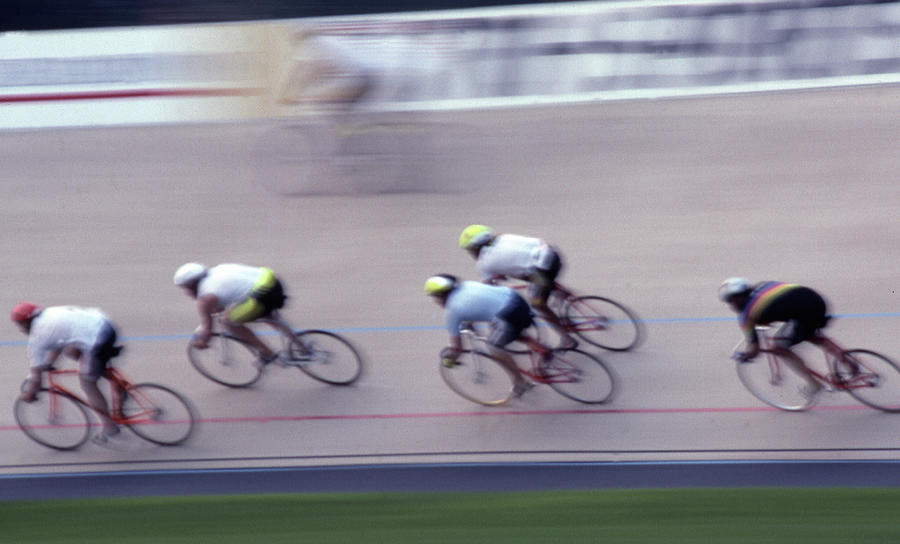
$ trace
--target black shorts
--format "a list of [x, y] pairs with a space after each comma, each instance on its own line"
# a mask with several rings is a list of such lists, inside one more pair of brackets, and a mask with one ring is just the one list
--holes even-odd
[[105, 374], [109, 361], [120, 353], [121, 349], [115, 345], [117, 338], [117, 333], [114, 327], [109, 323], [105, 323], [98, 336], [97, 341], [87, 354], [85, 365], [80, 371], [83, 377], [96, 380]]
[[554, 287], [556, 280], [562, 268], [562, 260], [559, 254], [555, 249], [551, 247], [551, 254], [548, 266], [544, 269], [536, 268], [530, 280], [532, 284], [530, 294], [533, 304], [540, 306], [545, 306]]
[[519, 338], [522, 331], [529, 327], [533, 322], [531, 311], [527, 302], [518, 294], [514, 294], [510, 301], [497, 315], [491, 322], [491, 330], [488, 336], [488, 342], [492, 345], [498, 347], [503, 347]]
[[772, 304], [771, 310], [763, 313], [770, 314], [771, 322], [780, 321], [784, 323], [775, 334], [775, 341], [778, 346], [786, 348], [810, 339], [822, 328], [828, 323], [827, 305], [824, 299], [814, 290], [804, 287], [800, 287], [785, 294]]

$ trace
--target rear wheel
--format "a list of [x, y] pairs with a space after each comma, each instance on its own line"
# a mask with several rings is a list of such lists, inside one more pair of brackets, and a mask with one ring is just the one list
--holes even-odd
[[809, 389], [810, 385], [808, 379], [794, 368], [791, 363], [795, 365], [804, 364], [802, 360], [790, 351], [782, 351], [762, 350], [756, 358], [750, 361], [737, 363], [737, 373], [744, 386], [756, 397], [763, 402], [781, 410], [792, 411], [803, 411], [811, 407], [815, 401], [815, 396]]
[[626, 351], [637, 347], [643, 339], [643, 324], [632, 311], [623, 305], [611, 299], [597, 296], [581, 296], [568, 301], [564, 305], [562, 318], [565, 326], [590, 344], [613, 351]]
[[168, 387], [149, 383], [141, 383], [133, 386], [126, 391], [122, 405], [122, 411], [124, 422], [133, 432], [142, 438], [159, 445], [177, 445], [188, 439], [193, 432], [196, 419], [193, 407], [185, 398]]
[[75, 450], [88, 440], [90, 432], [90, 421], [87, 409], [72, 397], [66, 394], [58, 392], [51, 393], [47, 388], [40, 388], [35, 401], [30, 403], [26, 402], [20, 397], [15, 401], [14, 408], [15, 419], [23, 432], [30, 438], [41, 445], [58, 450]]
[[855, 398], [867, 406], [888, 412], [900, 412], [900, 368], [892, 361], [879, 353], [868, 350], [857, 349], [843, 352], [836, 369], [847, 391]]
[[442, 377], [446, 384], [456, 393], [469, 401], [488, 406], [496, 406], [504, 404], [513, 397], [515, 380], [513, 374], [497, 360], [490, 355], [484, 352], [470, 350], [462, 353], [457, 359], [457, 364], [449, 367], [440, 362], [439, 369]]
[[300, 370], [316, 380], [333, 385], [348, 385], [356, 381], [362, 373], [362, 358], [354, 346], [348, 341], [339, 335], [323, 330], [310, 330], [296, 333], [290, 347], [290, 360], [288, 364], [296, 365]]
[[612, 398], [615, 388], [615, 380], [612, 373], [602, 361], [589, 353], [576, 349], [570, 350], [557, 350], [553, 352], [553, 358], [542, 366], [544, 378], [551, 387], [560, 394], [576, 401], [588, 404], [599, 404], [607, 402]]
[[200, 349], [190, 343], [188, 347], [188, 356], [191, 363], [202, 375], [219, 384], [235, 388], [250, 386], [260, 378], [262, 370], [257, 351], [252, 347], [236, 337], [221, 333], [213, 333], [207, 349]]

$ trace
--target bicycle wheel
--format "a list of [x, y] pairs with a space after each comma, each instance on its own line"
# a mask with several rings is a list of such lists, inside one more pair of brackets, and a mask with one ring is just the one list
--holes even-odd
[[511, 372], [504, 366], [490, 355], [479, 351], [464, 351], [457, 359], [457, 365], [449, 367], [439, 363], [440, 374], [447, 385], [456, 393], [469, 401], [488, 406], [495, 406], [504, 404], [512, 398], [515, 380]]
[[761, 350], [760, 354], [756, 359], [746, 362], [737, 362], [737, 373], [744, 386], [756, 397], [763, 402], [781, 410], [792, 411], [805, 411], [815, 403], [815, 396], [807, 393], [809, 385], [807, 378], [800, 374], [789, 364], [784, 361], [788, 358], [793, 358], [795, 364], [803, 364], [802, 360], [791, 352], [776, 352], [769, 350]]
[[597, 296], [582, 296], [567, 301], [563, 308], [563, 323], [585, 341], [602, 348], [614, 351], [627, 351], [639, 345], [643, 338], [643, 324], [631, 310], [611, 299]]
[[837, 372], [843, 379], [844, 384], [851, 395], [862, 403], [873, 408], [888, 412], [900, 412], [900, 368], [888, 358], [874, 351], [859, 349], [845, 351], [837, 365]]
[[300, 370], [316, 380], [333, 385], [349, 385], [360, 377], [362, 370], [362, 359], [355, 347], [348, 341], [339, 335], [323, 330], [309, 330], [296, 333], [290, 347], [291, 359], [288, 364], [296, 365]]
[[122, 403], [122, 412], [125, 425], [141, 438], [160, 445], [177, 445], [188, 439], [193, 432], [196, 419], [193, 407], [184, 397], [167, 387], [150, 383], [141, 383], [133, 386], [127, 390]]
[[570, 350], [556, 350], [552, 352], [553, 358], [542, 366], [543, 376], [549, 385], [558, 393], [573, 400], [588, 404], [599, 404], [607, 402], [612, 398], [615, 388], [615, 380], [612, 373], [600, 359], [586, 352], [576, 349]]
[[226, 386], [236, 388], [250, 386], [258, 380], [262, 373], [262, 367], [259, 363], [259, 358], [255, 349], [238, 338], [223, 333], [213, 333], [208, 348], [200, 349], [188, 344], [188, 356], [192, 366], [203, 375], [213, 381]]
[[14, 409], [15, 419], [22, 431], [30, 438], [41, 445], [58, 450], [75, 450], [88, 440], [90, 432], [90, 421], [87, 409], [71, 396], [58, 392], [50, 393], [47, 388], [41, 388], [37, 395], [37, 400], [31, 403], [24, 402], [20, 396], [15, 402]]

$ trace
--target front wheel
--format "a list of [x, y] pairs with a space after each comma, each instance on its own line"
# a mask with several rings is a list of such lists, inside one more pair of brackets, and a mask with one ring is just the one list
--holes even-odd
[[600, 404], [608, 402], [612, 397], [615, 390], [615, 380], [613, 374], [601, 360], [586, 352], [576, 349], [569, 350], [554, 350], [552, 359], [542, 366], [543, 378], [557, 393], [579, 402], [589, 404]]
[[41, 388], [37, 394], [37, 399], [29, 404], [20, 397], [15, 401], [14, 408], [15, 419], [21, 430], [30, 438], [41, 445], [58, 450], [75, 450], [88, 440], [90, 432], [90, 421], [87, 409], [72, 397], [60, 392], [51, 392], [46, 388]]
[[141, 383], [133, 386], [126, 391], [122, 404], [122, 415], [124, 424], [140, 437], [156, 444], [169, 446], [180, 444], [187, 440], [193, 432], [196, 420], [195, 412], [191, 404], [178, 393], [165, 386], [149, 383]]
[[642, 342], [644, 333], [643, 324], [633, 311], [611, 299], [598, 296], [582, 296], [566, 301], [561, 315], [564, 325], [582, 339], [595, 346], [614, 351], [627, 351], [636, 347]]
[[900, 368], [892, 361], [879, 353], [868, 350], [857, 349], [843, 352], [836, 369], [843, 386], [853, 397], [867, 406], [887, 412], [900, 412]]
[[333, 385], [348, 385], [356, 381], [362, 373], [362, 359], [359, 353], [351, 343], [339, 335], [323, 330], [308, 330], [296, 333], [290, 347], [290, 364], [295, 365], [302, 371], [316, 380]]
[[252, 347], [236, 337], [221, 333], [213, 333], [207, 349], [199, 349], [189, 342], [188, 351], [188, 358], [194, 368], [207, 378], [217, 383], [230, 387], [237, 388], [250, 386], [260, 378], [262, 371], [257, 351]]
[[804, 365], [803, 361], [790, 351], [761, 350], [760, 355], [750, 361], [737, 363], [737, 373], [744, 386], [756, 397], [763, 402], [781, 410], [792, 411], [805, 411], [815, 403], [815, 396], [811, 391], [808, 379], [795, 369], [799, 365]]
[[460, 354], [455, 365], [449, 367], [439, 362], [439, 368], [441, 376], [450, 389], [467, 400], [487, 406], [497, 406], [507, 403], [514, 395], [515, 376], [502, 364], [486, 352], [468, 350]]

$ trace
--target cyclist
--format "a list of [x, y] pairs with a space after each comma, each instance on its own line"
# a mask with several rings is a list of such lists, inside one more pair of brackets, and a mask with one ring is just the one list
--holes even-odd
[[[220, 264], [209, 268], [199, 263], [191, 262], [183, 265], [176, 270], [173, 280], [176, 285], [182, 287], [189, 296], [197, 301], [197, 307], [200, 318], [200, 325], [195, 332], [192, 341], [194, 347], [206, 349], [212, 336], [213, 316], [222, 313], [221, 321], [229, 333], [253, 346], [257, 351], [263, 365], [277, 359], [277, 354], [256, 335], [246, 324], [260, 318], [268, 316], [284, 306], [286, 298], [282, 284], [271, 269], [230, 263]], [[271, 325], [280, 328], [278, 324]]]
[[529, 298], [532, 305], [550, 324], [560, 336], [560, 347], [571, 348], [577, 344], [554, 311], [549, 307], [548, 300], [553, 290], [555, 282], [562, 268], [562, 259], [555, 248], [542, 239], [511, 234], [497, 234], [488, 226], [475, 224], [464, 228], [459, 240], [459, 247], [469, 252], [476, 260], [476, 267], [483, 281], [487, 283], [492, 283], [505, 277], [512, 277], [530, 282]]
[[[744, 351], [734, 353], [734, 358], [740, 361], [749, 361], [756, 357], [760, 350], [756, 326], [779, 322], [784, 323], [777, 332], [774, 338], [776, 349], [787, 350], [791, 347], [804, 341], [815, 343], [818, 331], [826, 326], [829, 319], [826, 302], [820, 294], [810, 288], [796, 284], [771, 281], [764, 282], [753, 285], [745, 278], [733, 277], [725, 280], [719, 288], [719, 298], [739, 314], [739, 324], [745, 335]], [[794, 369], [807, 379], [809, 386], [805, 393], [812, 397], [822, 386], [803, 364]], [[793, 362], [793, 358], [785, 360]]]
[[[22, 302], [15, 306], [10, 317], [29, 338], [27, 349], [30, 361], [30, 373], [22, 392], [22, 400], [33, 403], [41, 386], [43, 373], [51, 369], [61, 354], [79, 361], [79, 382], [92, 408], [96, 411], [103, 425], [102, 431], [93, 439], [101, 444], [121, 432], [112, 418], [105, 398], [98, 386], [99, 377], [104, 376], [111, 359], [119, 355], [122, 348], [115, 345], [118, 332], [107, 316], [97, 308], [84, 308], [73, 306], [42, 307], [30, 302]], [[113, 406], [120, 407], [124, 392], [112, 382]]]
[[522, 331], [532, 324], [532, 315], [527, 302], [511, 288], [470, 281], [459, 282], [455, 276], [447, 274], [439, 274], [427, 278], [425, 285], [425, 294], [429, 296], [445, 310], [446, 326], [450, 336], [450, 346], [441, 352], [444, 366], [454, 366], [456, 360], [462, 351], [462, 346], [460, 333], [466, 323], [473, 322], [490, 321], [491, 325], [488, 341], [490, 354], [507, 368], [514, 377], [515, 383], [514, 394], [519, 397], [532, 386], [521, 372], [510, 354], [503, 347], [522, 336]]

